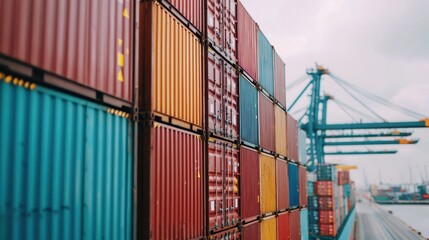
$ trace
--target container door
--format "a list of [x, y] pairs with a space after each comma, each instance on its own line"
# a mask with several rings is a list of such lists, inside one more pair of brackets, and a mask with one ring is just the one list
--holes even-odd
[[224, 149], [224, 154], [225, 158], [224, 165], [225, 172], [224, 179], [224, 196], [225, 210], [224, 208], [225, 215], [225, 219], [224, 226], [230, 226], [234, 225], [239, 222], [240, 218], [239, 213], [240, 202], [239, 189], [239, 167], [238, 151], [235, 145], [231, 143], [225, 142]]
[[214, 141], [209, 141], [209, 155], [208, 164], [209, 172], [208, 176], [209, 180], [209, 204], [208, 208], [209, 216], [209, 226], [211, 230], [216, 230], [222, 228], [224, 221], [223, 204], [224, 206], [223, 193], [223, 183], [224, 161], [224, 147], [223, 143]]
[[224, 84], [225, 114], [225, 134], [227, 138], [238, 139], [238, 97], [238, 76], [235, 68], [231, 65], [224, 61], [224, 68], [223, 75], [225, 83]]
[[224, 122], [223, 111], [224, 113], [223, 105], [223, 95], [222, 91], [223, 87], [222, 74], [222, 61], [220, 57], [213, 51], [209, 51], [208, 55], [208, 107], [209, 131], [216, 135], [224, 136], [224, 127], [223, 129]]

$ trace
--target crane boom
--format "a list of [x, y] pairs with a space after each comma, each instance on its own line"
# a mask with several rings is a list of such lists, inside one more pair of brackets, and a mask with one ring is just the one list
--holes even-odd
[[412, 132], [407, 132], [391, 131], [393, 132], [374, 133], [353, 134], [335, 134], [325, 135], [325, 138], [360, 138], [360, 137], [364, 138], [375, 137], [404, 137], [411, 136], [412, 134]]
[[382, 151], [345, 151], [329, 152], [325, 152], [325, 155], [368, 155], [375, 154], [373, 155], [384, 154], [396, 154], [397, 152], [397, 150], [386, 150]]

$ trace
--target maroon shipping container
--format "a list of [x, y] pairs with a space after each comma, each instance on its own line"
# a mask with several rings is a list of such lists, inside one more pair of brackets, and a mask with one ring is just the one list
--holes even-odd
[[239, 0], [237, 11], [237, 19], [238, 51], [238, 63], [246, 72], [253, 80], [258, 81], [257, 77], [258, 75], [258, 68], [257, 45], [257, 26], [255, 22], [247, 11]]
[[319, 210], [319, 223], [322, 224], [335, 224], [336, 222], [336, 211], [334, 210]]
[[344, 185], [349, 183], [350, 181], [350, 176], [349, 171], [338, 171], [337, 176], [338, 174], [338, 185]]
[[336, 224], [320, 224], [319, 227], [319, 234], [322, 236], [336, 236], [337, 234], [337, 229], [335, 225]]
[[139, 129], [139, 153], [137, 196], [137, 239], [186, 239], [203, 237], [203, 179], [202, 172], [203, 144], [201, 138], [195, 134], [165, 125], [151, 122], [141, 122]]
[[288, 166], [287, 162], [281, 159], [276, 159], [276, 164], [277, 164], [276, 168], [277, 174], [276, 173], [277, 179], [277, 210], [284, 210], [289, 208], [289, 192], [288, 171]]
[[300, 210], [298, 209], [294, 210], [289, 213], [290, 234], [290, 239], [293, 240], [297, 239], [297, 240], [301, 239], [300, 228]]
[[184, 24], [191, 28], [193, 26], [201, 33], [202, 27], [202, 16], [203, 6], [201, 0], [160, 0], [173, 14], [184, 22]]
[[207, 0], [207, 36], [209, 40], [213, 45], [213, 47], [220, 51], [224, 53], [227, 58], [235, 62], [236, 60], [236, 45], [237, 37], [236, 24], [237, 20], [236, 7], [237, 3], [236, 0]]
[[261, 232], [260, 225], [259, 221], [255, 221], [253, 222], [243, 226], [242, 232], [241, 237], [242, 235], [242, 239], [249, 240], [260, 240], [261, 238]]
[[[0, 53], [36, 68], [32, 69], [6, 64], [13, 69], [29, 76], [37, 75], [38, 80], [41, 76], [37, 69], [43, 70], [43, 81], [92, 98], [99, 98], [97, 91], [107, 94], [101, 100], [115, 104], [109, 96], [125, 101], [124, 104], [129, 105], [133, 100], [133, 69], [134, 63], [133, 59], [134, 25], [134, 1], [123, 1], [121, 2], [76, 0], [72, 1], [42, 0], [36, 2], [23, 0], [0, 0], [0, 4], [2, 12], [0, 19]], [[0, 59], [0, 62], [5, 63], [4, 59]]]
[[238, 85], [238, 76], [234, 68], [228, 62], [223, 60], [221, 56], [211, 49], [209, 49], [208, 54], [208, 112], [208, 116], [209, 130], [211, 134], [236, 140], [238, 137]]
[[299, 166], [299, 190], [300, 206], [308, 206], [308, 202], [307, 177], [307, 171], [306, 167], [302, 166]]
[[239, 196], [239, 181], [239, 169], [238, 150], [234, 144], [216, 139], [210, 137], [208, 145], [209, 154], [208, 163], [208, 177], [209, 197], [208, 202], [209, 230], [214, 231], [218, 231], [227, 227], [230, 227], [238, 223], [240, 219], [239, 214], [240, 197]]
[[318, 206], [320, 210], [335, 210], [336, 205], [335, 201], [335, 197], [333, 196], [328, 196], [324, 197], [320, 196], [319, 198], [318, 196]]
[[216, 240], [237, 240], [241, 239], [241, 233], [239, 229], [237, 228], [231, 228], [233, 229], [229, 229], [222, 232], [210, 235], [211, 236], [207, 239]]
[[240, 178], [241, 198], [241, 216], [244, 221], [248, 222], [257, 218], [260, 214], [260, 189], [259, 185], [260, 181], [259, 168], [260, 170], [259, 157], [259, 153], [253, 150], [241, 146], [240, 153], [240, 171], [241, 180]]
[[316, 190], [316, 195], [321, 196], [333, 196], [335, 193], [335, 189], [334, 182], [332, 181], [317, 181], [315, 187], [316, 185], [315, 192]]
[[285, 108], [286, 108], [286, 97], [285, 68], [285, 64], [280, 57], [276, 51], [274, 51], [274, 96], [277, 101]]
[[289, 214], [288, 212], [284, 212], [284, 213], [279, 214], [277, 222], [278, 226], [278, 240], [287, 240], [291, 239], [290, 236], [290, 229], [289, 218]]
[[274, 113], [274, 105], [272, 101], [259, 91], [259, 124], [260, 142], [260, 146], [268, 152], [273, 154], [275, 150], [275, 136]]
[[298, 125], [296, 120], [289, 114], [287, 114], [287, 153], [288, 151], [287, 158], [290, 160], [294, 162], [298, 162], [298, 134]]

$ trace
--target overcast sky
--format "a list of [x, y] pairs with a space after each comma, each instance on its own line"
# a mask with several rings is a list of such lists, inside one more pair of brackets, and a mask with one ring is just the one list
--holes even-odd
[[[314, 62], [329, 68], [332, 73], [381, 97], [429, 117], [429, 13], [429, 0], [363, 0], [355, 1], [333, 0], [269, 0], [265, 1], [241, 0], [282, 58], [286, 63], [286, 83], [288, 84], [305, 75], [306, 68], [314, 66]], [[419, 182], [426, 178], [425, 165], [429, 176], [429, 129], [415, 129], [412, 138], [420, 138], [418, 145], [390, 145], [368, 146], [369, 149], [396, 149], [400, 151], [395, 155], [375, 155], [328, 157], [327, 162], [357, 165], [359, 169], [351, 174], [359, 185], [363, 185], [365, 171], [369, 183], [378, 183], [380, 176], [383, 182], [399, 183], [403, 181], [410, 182], [410, 172], [412, 172], [412, 181]], [[371, 114], [345, 93], [331, 78], [325, 78], [322, 83], [323, 90], [336, 98], [369, 115]], [[354, 120], [342, 111], [334, 101], [329, 104], [328, 123], [350, 122], [362, 120], [367, 122], [377, 120], [352, 112]], [[389, 121], [408, 121], [416, 119], [373, 103], [369, 100], [363, 99], [364, 102]], [[305, 83], [287, 91], [288, 106], [293, 101]], [[291, 112], [299, 109], [308, 103], [308, 96], [304, 96]], [[355, 150], [365, 150], [365, 147], [354, 147]], [[336, 150], [336, 147], [325, 150]]]

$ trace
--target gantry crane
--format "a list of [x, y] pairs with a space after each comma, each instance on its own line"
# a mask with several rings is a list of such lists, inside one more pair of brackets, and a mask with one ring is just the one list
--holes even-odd
[[[397, 131], [398, 128], [422, 128], [429, 127], [429, 119], [425, 116], [408, 109], [395, 105], [384, 99], [366, 92], [330, 73], [329, 70], [316, 64], [316, 68], [307, 70], [307, 74], [310, 78], [310, 80], [296, 98], [288, 109], [288, 113], [309, 88], [311, 89], [310, 98], [310, 103], [305, 112], [303, 116], [299, 119], [300, 127], [306, 131], [309, 142], [307, 152], [307, 164], [309, 171], [313, 170], [316, 162], [322, 165], [325, 161], [325, 155], [355, 155], [378, 154], [395, 154], [398, 150], [379, 150], [357, 151], [345, 151], [339, 150], [335, 152], [325, 152], [324, 146], [346, 146], [369, 145], [414, 144], [418, 143], [418, 139], [410, 139], [404, 138], [412, 135], [412, 132], [405, 132]], [[322, 77], [326, 75], [329, 76], [337, 82], [342, 88], [371, 113], [382, 121], [381, 122], [328, 124], [327, 121], [327, 112], [328, 102], [335, 99], [332, 95], [321, 95], [321, 87]], [[417, 121], [403, 122], [391, 122], [387, 121], [365, 104], [348, 89], [350, 88], [375, 101], [421, 119]], [[348, 108], [358, 113], [365, 114], [340, 101], [336, 101], [338, 106], [350, 115], [346, 108]], [[354, 133], [353, 130], [376, 130], [376, 133]], [[347, 133], [337, 134], [333, 133], [328, 133], [336, 130], [350, 131]], [[371, 138], [384, 138], [387, 137], [394, 137], [394, 139], [384, 140], [371, 140]], [[349, 141], [338, 141], [345, 138], [353, 139]], [[365, 140], [354, 140], [356, 138], [365, 138]], [[381, 133], [380, 129], [385, 129]]]

